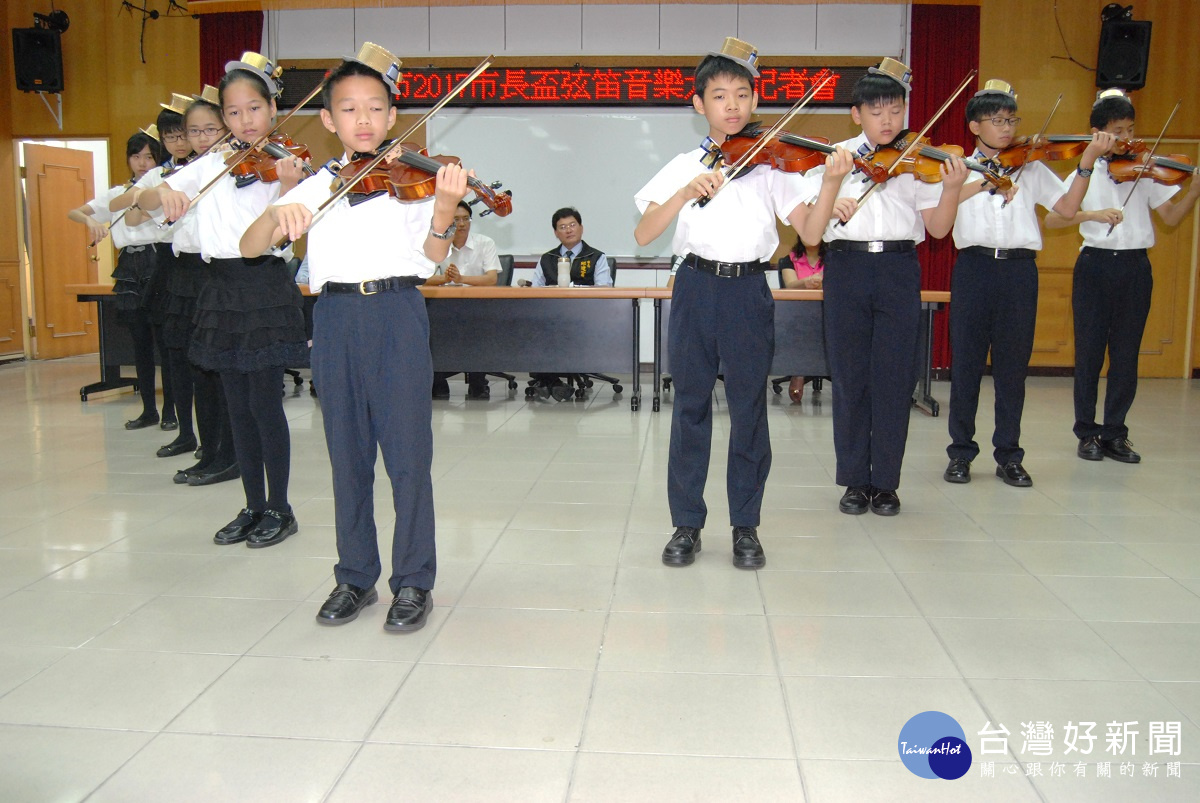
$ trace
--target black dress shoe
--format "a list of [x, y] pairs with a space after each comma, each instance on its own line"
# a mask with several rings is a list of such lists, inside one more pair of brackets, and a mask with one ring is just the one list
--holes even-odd
[[1015, 461], [1011, 461], [1001, 466], [997, 466], [996, 472], [996, 476], [999, 477], [1008, 485], [1016, 487], [1028, 487], [1032, 486], [1032, 480], [1030, 476], [1024, 469], [1020, 462]]
[[1080, 440], [1077, 450], [1077, 455], [1084, 460], [1095, 461], [1101, 461], [1104, 455], [1099, 436], [1088, 436]]
[[1101, 440], [1100, 445], [1104, 456], [1125, 463], [1139, 463], [1141, 459], [1140, 455], [1131, 448], [1132, 446], [1131, 442], [1125, 438], [1119, 438], [1110, 440]]
[[758, 569], [765, 566], [765, 555], [758, 538], [756, 527], [750, 527], [742, 526], [733, 528], [733, 554], [732, 561], [734, 566], [740, 569]]
[[951, 459], [944, 473], [943, 477], [946, 482], [960, 484], [971, 482], [970, 469], [970, 461], [960, 458]]
[[144, 414], [135, 419], [125, 422], [124, 427], [128, 430], [135, 430], [145, 428], [153, 425], [159, 423], [159, 417], [156, 412], [151, 414]]
[[244, 508], [236, 518], [216, 533], [213, 540], [217, 545], [231, 545], [246, 540], [248, 534], [259, 522], [264, 514]]
[[385, 622], [384, 629], [388, 631], [399, 632], [407, 632], [421, 629], [425, 624], [432, 606], [432, 594], [427, 590], [414, 587], [402, 587], [393, 600]]
[[362, 609], [377, 602], [378, 594], [374, 587], [367, 589], [344, 583], [337, 585], [320, 609], [316, 617], [317, 623], [325, 625], [341, 625], [355, 620]]
[[248, 548], [262, 548], [272, 546], [281, 542], [298, 531], [298, 526], [295, 516], [290, 512], [281, 512], [269, 509], [264, 511], [258, 524], [248, 532], [246, 539]]
[[178, 421], [174, 419], [163, 419], [160, 424], [160, 429], [164, 431], [173, 431], [178, 429]]
[[195, 436], [191, 436], [183, 440], [177, 440], [161, 447], [156, 451], [156, 456], [162, 458], [176, 456], [185, 452], [193, 451], [197, 447], [197, 442]]
[[478, 390], [473, 390], [469, 389], [466, 396], [468, 400], [490, 400], [490, 388], [484, 387]]
[[662, 562], [668, 566], [685, 566], [690, 565], [694, 562], [696, 553], [701, 552], [701, 544], [700, 529], [680, 525], [676, 530], [672, 537], [664, 548], [662, 554]]
[[883, 516], [892, 516], [897, 515], [900, 511], [900, 501], [895, 491], [875, 489], [871, 497], [870, 508], [873, 513]]
[[203, 473], [194, 473], [189, 475], [186, 481], [189, 486], [201, 486], [214, 484], [240, 478], [240, 470], [237, 462], [223, 468], [214, 469], [211, 467]]
[[870, 497], [869, 488], [860, 486], [847, 488], [839, 503], [839, 510], [844, 513], [852, 515], [858, 515], [866, 513], [870, 504]]

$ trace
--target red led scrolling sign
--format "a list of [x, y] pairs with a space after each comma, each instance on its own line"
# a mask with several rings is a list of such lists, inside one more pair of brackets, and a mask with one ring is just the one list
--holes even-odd
[[[484, 71], [454, 104], [469, 107], [562, 106], [677, 106], [692, 101], [695, 67], [584, 67], [501, 68]], [[866, 66], [763, 67], [756, 83], [761, 106], [791, 106], [830, 73], [835, 77], [814, 97], [809, 106], [849, 107], [854, 83], [868, 71]], [[466, 68], [433, 68], [403, 69], [393, 104], [400, 108], [421, 108], [431, 106], [471, 71]], [[285, 88], [279, 107], [288, 110], [305, 97], [325, 75], [323, 70], [298, 68], [285, 71], [283, 81]], [[320, 108], [319, 98], [310, 103], [309, 108]]]

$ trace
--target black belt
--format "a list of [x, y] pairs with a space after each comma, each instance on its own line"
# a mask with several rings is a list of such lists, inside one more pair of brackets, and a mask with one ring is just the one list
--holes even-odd
[[1016, 259], [1034, 259], [1037, 255], [1037, 251], [1032, 249], [1004, 249], [990, 248], [979, 246], [972, 246], [961, 249], [961, 252], [984, 256], [999, 260]]
[[896, 252], [907, 252], [915, 250], [915, 243], [911, 240], [860, 241], [836, 239], [828, 242], [827, 246], [829, 250], [838, 251], [848, 251], [873, 253]]
[[415, 276], [403, 276], [401, 277], [391, 277], [354, 283], [326, 282], [321, 289], [321, 293], [373, 295], [384, 292], [394, 292], [423, 285], [425, 280]]
[[1086, 246], [1081, 249], [1081, 253], [1091, 253], [1089, 254], [1116, 256], [1129, 254], [1144, 255], [1147, 253], [1147, 249], [1104, 249]]
[[748, 275], [761, 274], [769, 268], [769, 263], [763, 261], [743, 262], [725, 262], [709, 260], [689, 253], [683, 260], [683, 264], [705, 272], [721, 278], [736, 278]]

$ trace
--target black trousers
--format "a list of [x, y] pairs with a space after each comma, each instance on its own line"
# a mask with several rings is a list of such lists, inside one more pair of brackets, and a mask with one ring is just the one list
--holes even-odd
[[869, 486], [894, 492], [899, 486], [913, 394], [917, 377], [917, 357], [920, 311], [920, 266], [915, 252], [864, 253], [831, 250], [827, 253], [824, 286], [824, 313], [827, 353], [833, 387], [833, 429], [837, 463], [836, 484], [851, 487]]
[[[1151, 266], [1145, 249], [1113, 251], [1084, 247], [1077, 259], [1073, 276], [1072, 299], [1075, 347], [1074, 393], [1075, 420], [1074, 434], [1079, 438], [1098, 436], [1105, 440], [1128, 437], [1126, 417], [1136, 395], [1140, 347], [1150, 307], [1153, 282]], [[1102, 426], [1096, 422], [1098, 382], [1107, 350], [1109, 360]]]
[[668, 333], [668, 346], [674, 391], [668, 470], [668, 496], [673, 526], [705, 527], [707, 512], [703, 494], [709, 466], [711, 448], [713, 391], [719, 371], [723, 370], [726, 399], [729, 405], [730, 435], [727, 462], [727, 492], [731, 526], [758, 526], [765, 483], [772, 463], [766, 408], [767, 378], [774, 352], [774, 300], [762, 274], [731, 278], [720, 278], [686, 266], [680, 268], [675, 279]]
[[979, 254], [960, 252], [953, 270], [951, 282], [950, 337], [952, 356], [951, 392], [948, 425], [951, 442], [946, 451], [951, 459], [974, 460], [981, 450], [974, 439], [980, 387], [990, 349], [995, 399], [995, 428], [992, 439], [994, 460], [1000, 465], [1024, 460], [1024, 450], [1019, 446], [1021, 420], [1025, 396], [1025, 382], [1033, 346], [1038, 294], [1038, 272], [1034, 258], [1001, 260]]
[[380, 450], [391, 485], [395, 514], [389, 586], [394, 595], [401, 587], [433, 588], [436, 572], [435, 524], [431, 469], [433, 454], [431, 384], [433, 377], [425, 301], [416, 287], [369, 296], [323, 293], [315, 306], [312, 357], [313, 377], [318, 386], [327, 445], [332, 465], [338, 557], [335, 573], [336, 582], [371, 588], [382, 574], [374, 516], [373, 489], [377, 456]]
[[[487, 378], [487, 374], [483, 372], [469, 372], [465, 374], [467, 380], [469, 392], [478, 393], [489, 387], [489, 382]], [[448, 379], [456, 375], [457, 372], [435, 372], [433, 385], [435, 392], [440, 386], [448, 391]]]

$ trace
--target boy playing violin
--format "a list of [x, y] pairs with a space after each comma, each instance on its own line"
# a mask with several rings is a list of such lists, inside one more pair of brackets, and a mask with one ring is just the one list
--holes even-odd
[[[990, 349], [995, 396], [995, 430], [992, 438], [997, 476], [1012, 487], [1030, 487], [1033, 482], [1023, 466], [1024, 451], [1019, 444], [1026, 376], [1032, 351], [1037, 310], [1038, 274], [1035, 258], [1043, 243], [1036, 211], [1037, 203], [1069, 219], [1079, 209], [1096, 159], [1112, 147], [1113, 135], [1098, 131], [1082, 154], [1077, 172], [1068, 186], [1041, 161], [1027, 162], [1012, 179], [1020, 181], [1001, 193], [986, 180], [972, 175], [962, 187], [953, 233], [958, 256], [951, 278], [950, 336], [952, 360], [948, 455], [950, 459], [943, 478], [950, 483], [969, 483], [971, 463], [980, 451], [974, 437], [980, 385]], [[990, 80], [967, 104], [966, 114], [969, 128], [976, 138], [975, 158], [988, 166], [1013, 141], [1018, 123], [1016, 95], [1006, 81]]]
[[[1074, 268], [1072, 294], [1075, 353], [1074, 387], [1075, 435], [1079, 440], [1077, 455], [1084, 460], [1099, 461], [1106, 457], [1125, 463], [1140, 463], [1140, 455], [1132, 449], [1125, 420], [1136, 393], [1140, 344], [1150, 308], [1153, 279], [1147, 251], [1155, 242], [1151, 209], [1166, 226], [1175, 226], [1190, 212], [1200, 195], [1200, 182], [1193, 181], [1187, 193], [1171, 201], [1180, 188], [1156, 183], [1146, 177], [1138, 181], [1130, 197], [1129, 184], [1118, 184], [1110, 177], [1109, 162], [1120, 158], [1111, 149], [1095, 163], [1095, 175], [1083, 199], [1080, 212], [1072, 218], [1052, 211], [1045, 220], [1049, 229], [1079, 224], [1083, 245]], [[1124, 141], [1134, 139], [1135, 109], [1120, 89], [1103, 90], [1091, 110], [1090, 123], [1093, 132], [1104, 132]], [[1103, 425], [1096, 423], [1098, 380], [1107, 349], [1109, 359]]]
[[[712, 428], [712, 394], [721, 364], [730, 416], [727, 492], [733, 543], [733, 565], [754, 570], [765, 566], [765, 555], [756, 533], [771, 457], [766, 410], [767, 377], [774, 351], [774, 301], [763, 274], [779, 243], [774, 217], [796, 225], [803, 221], [802, 197], [807, 193], [803, 178], [760, 166], [727, 183], [717, 165], [722, 142], [745, 127], [756, 107], [757, 51], [748, 43], [729, 37], [720, 52], [705, 57], [697, 68], [693, 107], [708, 120], [709, 134], [700, 146], [674, 158], [634, 196], [641, 215], [634, 237], [642, 246], [656, 239], [677, 218], [672, 250], [682, 261], [674, 282], [667, 344], [675, 388], [668, 465], [668, 499], [675, 532], [662, 552], [662, 562], [671, 567], [694, 563], [707, 513], [703, 492], [708, 471]], [[712, 201], [702, 208], [695, 203], [703, 197]]]
[[[320, 388], [325, 433], [333, 471], [338, 562], [335, 567], [336, 586], [315, 617], [320, 624], [340, 625], [351, 621], [379, 598], [374, 587], [381, 569], [373, 511], [374, 470], [378, 449], [382, 449], [396, 513], [389, 584], [393, 597], [384, 627], [388, 631], [416, 631], [425, 625], [431, 608], [436, 566], [433, 493], [430, 471], [432, 459], [431, 399], [432, 365], [425, 303], [418, 287], [447, 255], [454, 230], [453, 213], [466, 191], [467, 173], [457, 164], [439, 168], [434, 197], [414, 203], [399, 203], [383, 191], [375, 195], [351, 195], [336, 202], [309, 236], [310, 287], [321, 294], [314, 310], [312, 364], [314, 382]], [[279, 199], [247, 231], [240, 242], [243, 254], [259, 255], [284, 236], [294, 241], [309, 229], [315, 210], [330, 197], [341, 168], [357, 156], [373, 156], [397, 118], [391, 99], [401, 63], [392, 54], [368, 42], [359, 52], [332, 71], [324, 88], [322, 123], [341, 140], [346, 154]]]
[[808, 177], [821, 180], [820, 190], [803, 226], [802, 239], [811, 247], [827, 241], [824, 282], [824, 311], [829, 365], [833, 383], [834, 440], [837, 462], [836, 483], [847, 488], [839, 503], [840, 512], [857, 515], [870, 510], [879, 515], [895, 515], [901, 510], [898, 489], [917, 368], [916, 358], [920, 310], [920, 268], [915, 249], [926, 232], [940, 239], [950, 232], [957, 211], [958, 193], [968, 173], [961, 159], [949, 158], [940, 165], [941, 183], [920, 183], [911, 174], [895, 175], [879, 186], [860, 208], [856, 201], [866, 186], [854, 169], [854, 158], [891, 143], [902, 135], [911, 75], [906, 65], [887, 57], [854, 85], [851, 116], [863, 134], [840, 144], [823, 167], [809, 172]]

